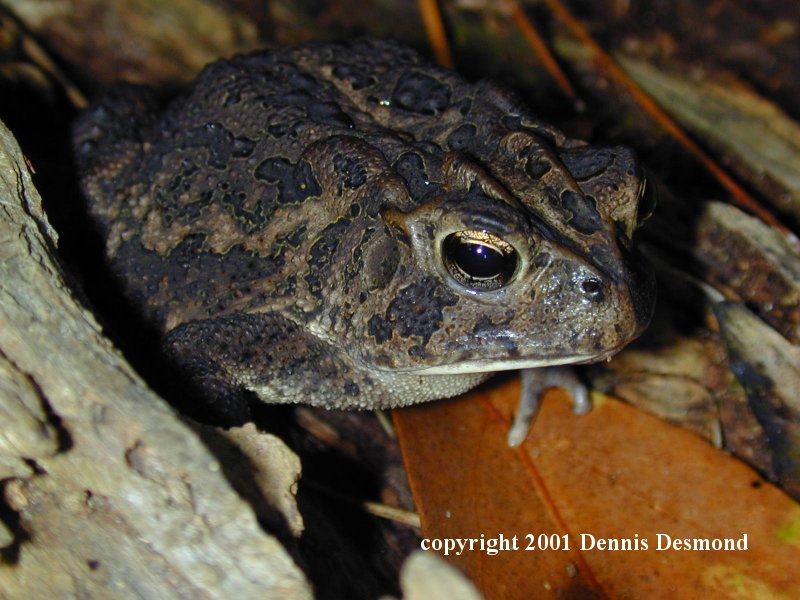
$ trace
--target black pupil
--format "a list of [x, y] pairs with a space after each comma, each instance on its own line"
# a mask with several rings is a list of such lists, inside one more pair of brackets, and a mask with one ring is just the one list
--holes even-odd
[[516, 268], [516, 255], [512, 252], [505, 253], [480, 241], [461, 238], [452, 234], [445, 242], [445, 251], [449, 258], [465, 275], [478, 280], [487, 279], [498, 279], [500, 283], [504, 283], [512, 277]]

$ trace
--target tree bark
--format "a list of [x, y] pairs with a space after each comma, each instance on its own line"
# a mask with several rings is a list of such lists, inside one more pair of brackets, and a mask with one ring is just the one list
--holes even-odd
[[253, 597], [310, 598], [309, 584], [279, 542], [260, 528], [252, 508], [235, 493], [223, 474], [223, 467], [194, 431], [145, 385], [103, 335], [93, 316], [75, 300], [54, 253], [58, 239], [42, 211], [40, 199], [15, 140], [0, 122], [0, 421], [0, 597], [153, 597], [232, 598]]

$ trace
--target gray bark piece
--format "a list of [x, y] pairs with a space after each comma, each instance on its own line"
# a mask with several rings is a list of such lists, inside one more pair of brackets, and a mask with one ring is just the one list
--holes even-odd
[[0, 524], [0, 598], [44, 597], [241, 598], [311, 598], [310, 586], [278, 541], [261, 530], [250, 507], [232, 491], [215, 457], [161, 399], [151, 392], [101, 333], [93, 316], [76, 303], [51, 253], [57, 238], [42, 212], [41, 203], [14, 138], [0, 122], [0, 420], [0, 487], [5, 505], [17, 515]]

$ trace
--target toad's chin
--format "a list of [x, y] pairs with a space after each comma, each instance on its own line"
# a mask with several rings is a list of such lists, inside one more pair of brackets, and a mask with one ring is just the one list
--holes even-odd
[[478, 359], [449, 364], [435, 366], [414, 370], [414, 373], [421, 375], [448, 375], [472, 373], [482, 373], [498, 371], [517, 370], [547, 367], [569, 364], [581, 364], [598, 362], [610, 359], [621, 347], [599, 353], [587, 354], [577, 354], [557, 357], [537, 358], [514, 358]]

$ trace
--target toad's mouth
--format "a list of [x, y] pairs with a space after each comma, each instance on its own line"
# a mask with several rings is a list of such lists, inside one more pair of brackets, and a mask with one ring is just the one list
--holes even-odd
[[538, 368], [570, 364], [582, 364], [600, 362], [604, 360], [608, 360], [620, 350], [625, 344], [599, 353], [579, 354], [557, 357], [531, 358], [472, 359], [460, 362], [423, 368], [412, 372], [421, 375], [447, 375], [477, 373]]

